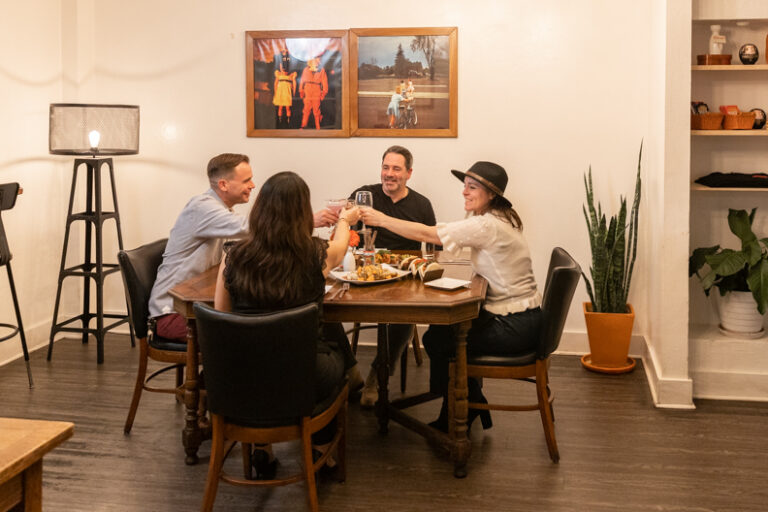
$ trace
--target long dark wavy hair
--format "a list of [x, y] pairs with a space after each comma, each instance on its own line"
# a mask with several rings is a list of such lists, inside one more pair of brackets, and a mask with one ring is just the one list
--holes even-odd
[[275, 307], [295, 305], [308, 281], [307, 273], [317, 269], [318, 261], [317, 244], [312, 237], [313, 223], [309, 189], [303, 179], [293, 172], [280, 172], [270, 177], [262, 186], [250, 214], [248, 235], [232, 247], [227, 255], [226, 282], [231, 295], [260, 304], [269, 303]]

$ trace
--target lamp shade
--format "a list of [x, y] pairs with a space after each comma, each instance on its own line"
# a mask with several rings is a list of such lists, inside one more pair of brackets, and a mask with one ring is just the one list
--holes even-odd
[[97, 155], [101, 156], [137, 154], [139, 150], [139, 128], [140, 124], [139, 107], [134, 105], [72, 104], [57, 103], [50, 105], [49, 136], [49, 150], [50, 154], [71, 155]]

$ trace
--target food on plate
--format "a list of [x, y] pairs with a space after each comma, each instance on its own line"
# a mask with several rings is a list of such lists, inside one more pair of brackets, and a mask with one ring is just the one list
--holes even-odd
[[374, 265], [365, 265], [358, 268], [355, 272], [351, 272], [347, 274], [347, 279], [352, 280], [369, 282], [395, 278], [398, 277], [398, 273], [388, 268], [384, 268], [379, 263]]
[[410, 266], [410, 265], [414, 260], [418, 258], [418, 256], [412, 255], [404, 255], [405, 257], [401, 260], [399, 268], [402, 270], [409, 270]]
[[444, 269], [439, 263], [434, 262], [420, 266], [418, 272], [421, 279], [426, 282], [443, 277]]
[[418, 269], [429, 261], [425, 259], [418, 257], [411, 261], [411, 262], [409, 266], [409, 269], [415, 278], [418, 274]]
[[375, 257], [375, 263], [381, 263], [393, 265], [399, 265], [400, 263], [407, 255], [396, 253], [390, 252], [392, 251], [382, 249], [376, 252]]

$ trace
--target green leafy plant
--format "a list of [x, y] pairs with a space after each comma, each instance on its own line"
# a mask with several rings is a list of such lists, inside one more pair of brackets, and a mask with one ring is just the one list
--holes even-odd
[[[699, 278], [707, 296], [713, 286], [717, 287], [722, 297], [732, 291], [751, 292], [760, 313], [764, 314], [768, 305], [768, 238], [758, 239], [752, 229], [756, 208], [749, 213], [745, 210], [729, 209], [728, 222], [731, 232], [741, 240], [741, 250], [722, 248], [718, 245], [709, 247], [695, 249], [689, 259], [689, 277], [695, 274]], [[705, 265], [709, 268], [704, 272], [700, 272]]]
[[591, 302], [593, 312], [618, 313], [628, 313], [627, 300], [636, 256], [639, 206], [641, 195], [641, 179], [640, 174], [642, 154], [642, 142], [641, 142], [633, 204], [627, 221], [627, 199], [620, 195], [620, 212], [607, 220], [599, 202], [595, 208], [592, 182], [591, 165], [585, 179], [587, 205], [583, 207], [584, 214], [588, 229], [592, 256], [592, 263], [590, 270], [592, 281], [582, 272]]

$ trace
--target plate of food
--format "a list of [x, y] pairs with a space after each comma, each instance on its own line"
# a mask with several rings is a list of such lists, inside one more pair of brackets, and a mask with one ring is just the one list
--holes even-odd
[[347, 282], [357, 285], [370, 285], [394, 281], [410, 273], [409, 271], [397, 269], [387, 264], [377, 264], [373, 265], [364, 265], [359, 267], [354, 271], [347, 272], [342, 270], [333, 270], [330, 272], [331, 276], [340, 281]]

